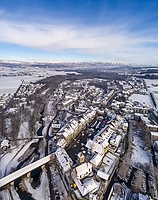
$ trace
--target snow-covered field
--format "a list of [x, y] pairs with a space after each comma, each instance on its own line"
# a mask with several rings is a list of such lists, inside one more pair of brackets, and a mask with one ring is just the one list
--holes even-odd
[[131, 159], [134, 166], [137, 164], [135, 163], [147, 164], [145, 163], [150, 163], [150, 158], [148, 152], [149, 151], [144, 150], [145, 146], [145, 144], [141, 137], [136, 133], [134, 133], [133, 142], [133, 148], [132, 155]]
[[[48, 70], [42, 69], [37, 69], [37, 70], [33, 72], [33, 74], [29, 76], [30, 75], [25, 76], [0, 76], [0, 96], [2, 94], [10, 93], [14, 93], [20, 85], [22, 80], [24, 80], [26, 82], [37, 82], [35, 81], [51, 76], [60, 75], [64, 75], [67, 73], [63, 71]], [[0, 69], [0, 75], [2, 74], [2, 72]], [[9, 73], [7, 70], [7, 74]]]
[[20, 85], [21, 84], [21, 80], [23, 80], [23, 77], [0, 77], [0, 95], [3, 94], [10, 93], [14, 93]]
[[155, 97], [157, 100], [158, 102], [158, 86], [155, 85], [158, 85], [158, 79], [145, 79], [146, 85], [148, 86], [148, 90], [153, 92]]
[[151, 100], [148, 95], [136, 94], [132, 94], [129, 99], [129, 100], [141, 102], [139, 103], [147, 105], [152, 106]]
[[[151, 99], [149, 95], [137, 94], [132, 94], [129, 98], [129, 100], [136, 101], [137, 101], [144, 105], [144, 104], [147, 105], [151, 106], [153, 105], [151, 101]], [[146, 84], [148, 88], [149, 93], [151, 91], [154, 95], [154, 96], [157, 100], [158, 103], [158, 86], [155, 85], [158, 84], [158, 80], [145, 79]]]

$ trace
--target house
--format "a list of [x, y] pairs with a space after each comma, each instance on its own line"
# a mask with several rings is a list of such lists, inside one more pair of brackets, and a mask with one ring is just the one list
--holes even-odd
[[80, 164], [85, 162], [85, 157], [83, 153], [81, 152], [80, 151], [77, 155], [78, 159], [78, 163]]
[[109, 152], [108, 152], [105, 157], [104, 157], [101, 165], [98, 171], [97, 170], [97, 175], [101, 178], [108, 181], [113, 174], [116, 168], [116, 166], [118, 162], [119, 158], [118, 160], [118, 157], [113, 154]]
[[10, 141], [6, 139], [2, 141], [1, 144], [1, 149], [4, 151], [6, 151], [10, 146], [9, 142], [10, 144]]
[[107, 141], [109, 140], [111, 136], [114, 131], [109, 128], [107, 128], [101, 135], [102, 138]]
[[122, 127], [124, 131], [127, 131], [128, 127], [128, 122], [123, 122], [123, 123]]
[[158, 132], [154, 132], [152, 131], [150, 132], [151, 134], [151, 139], [154, 141], [158, 140]]
[[105, 151], [105, 153], [108, 149], [109, 143], [107, 139], [104, 139], [100, 136], [98, 136], [95, 141], [99, 144], [101, 144], [103, 147]]
[[150, 124], [146, 124], [146, 127], [151, 131], [153, 131], [158, 132], [158, 126], [156, 125]]
[[145, 125], [148, 129], [148, 130], [158, 132], [158, 126], [154, 124], [151, 124], [151, 122], [148, 118], [148, 117], [141, 116], [141, 119]]
[[55, 120], [53, 120], [52, 124], [52, 128], [56, 129], [60, 129], [61, 127], [61, 123], [59, 121]]
[[71, 138], [74, 138], [74, 129], [70, 126], [69, 126], [66, 128], [65, 129], [63, 133], [63, 135], [65, 139], [67, 142], [67, 143], [71, 143], [69, 142], [73, 139]]
[[[96, 114], [96, 111], [92, 110], [92, 111], [86, 113], [79, 118], [72, 119], [65, 129], [61, 133], [57, 133], [57, 136], [62, 137], [64, 138], [68, 146], [74, 139], [74, 137], [75, 139], [80, 132], [81, 132], [85, 125], [91, 121], [92, 121]], [[62, 147], [60, 144], [58, 145]]]
[[84, 163], [74, 168], [72, 172], [71, 171], [71, 176], [74, 182], [75, 187], [76, 189], [74, 190], [75, 194], [76, 195], [78, 199], [83, 199], [83, 197], [84, 197], [90, 193], [92, 194], [96, 192], [99, 188], [99, 183], [95, 181], [93, 177], [90, 177], [90, 176], [92, 172], [92, 164], [90, 163]]
[[58, 161], [59, 165], [60, 168], [62, 173], [66, 173], [66, 172], [70, 171], [73, 165], [73, 162], [67, 153], [63, 148], [58, 148], [55, 153], [56, 157]]
[[118, 147], [122, 139], [121, 135], [113, 134], [112, 138], [110, 140], [110, 144], [116, 147]]
[[77, 178], [78, 180], [79, 178], [79, 180], [84, 178], [88, 176], [92, 173], [92, 164], [88, 162], [84, 163], [74, 168], [74, 170], [73, 170]]
[[57, 143], [57, 147], [58, 146], [62, 148], [65, 148], [67, 144], [66, 140], [64, 139], [59, 139]]
[[[77, 187], [77, 188], [79, 191], [82, 197], [83, 197], [89, 194], [90, 193], [95, 193], [99, 188], [99, 184], [92, 178], [90, 178], [84, 182], [83, 183], [73, 175], [73, 177], [72, 177]], [[75, 195], [77, 192], [77, 190], [73, 191], [75, 192]], [[79, 196], [78, 200], [79, 198], [80, 200], [80, 196], [78, 195], [77, 195], [75, 196]]]
[[99, 155], [101, 154], [98, 153], [94, 154], [94, 155], [90, 161], [90, 162], [93, 166], [94, 168], [98, 168], [98, 167], [101, 163], [104, 156], [105, 155]]
[[95, 142], [96, 141], [88, 140], [85, 146], [92, 151], [93, 154], [95, 152], [100, 154], [103, 155], [104, 153], [104, 146]]

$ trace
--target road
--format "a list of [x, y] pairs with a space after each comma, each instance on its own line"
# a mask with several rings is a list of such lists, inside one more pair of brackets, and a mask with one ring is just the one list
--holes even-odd
[[[59, 103], [57, 103], [53, 106], [54, 108], [54, 116], [50, 123], [49, 124], [47, 130], [45, 139], [46, 139], [45, 154], [46, 157], [49, 153], [49, 140], [55, 136], [53, 135], [54, 136], [50, 136], [50, 129], [53, 121], [57, 114], [57, 104]], [[49, 180], [49, 184], [50, 198], [51, 200], [55, 200], [54, 185], [52, 183], [52, 175], [49, 164], [48, 163], [44, 166], [46, 167], [47, 175], [47, 176]]]

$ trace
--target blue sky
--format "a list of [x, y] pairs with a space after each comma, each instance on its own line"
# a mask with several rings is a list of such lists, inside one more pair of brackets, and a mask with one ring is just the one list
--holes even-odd
[[0, 0], [0, 59], [23, 60], [76, 61], [113, 61], [143, 64], [153, 64], [158, 65], [158, 0], [26, 0]]

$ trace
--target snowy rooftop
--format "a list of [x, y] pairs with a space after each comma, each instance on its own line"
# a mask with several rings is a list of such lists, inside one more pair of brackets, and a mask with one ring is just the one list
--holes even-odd
[[101, 162], [102, 160], [104, 155], [97, 154], [96, 153], [90, 161], [93, 165], [97, 167]]
[[105, 180], [108, 180], [110, 175], [106, 173], [101, 170], [98, 170], [97, 173], [97, 175], [101, 178]]
[[158, 138], [158, 132], [154, 132], [152, 131], [150, 132], [152, 136], [157, 136]]
[[72, 161], [64, 149], [60, 148], [59, 147], [55, 153], [59, 163], [60, 163], [61, 166], [64, 172], [66, 172], [71, 169], [73, 162]]
[[87, 163], [84, 163], [80, 165], [75, 168], [74, 169], [75, 172], [78, 178], [79, 177], [83, 175], [83, 174], [87, 174], [87, 172], [91, 172], [92, 170], [92, 164], [88, 162], [89, 163], [85, 162]]
[[1, 148], [6, 147], [4, 146], [9, 147], [9, 140], [3, 140], [1, 143]]
[[65, 139], [59, 139], [57, 143], [57, 146], [59, 146], [63, 148], [67, 145], [67, 141], [66, 143]]
[[83, 183], [79, 180], [72, 174], [75, 184], [76, 182], [77, 187], [79, 190], [82, 196], [84, 196], [91, 192], [91, 193], [95, 192], [98, 188], [98, 183], [93, 179], [94, 178], [90, 179], [82, 184]]
[[141, 103], [142, 104], [143, 104], [147, 105], [152, 106], [151, 100], [150, 99], [148, 95], [137, 94], [133, 94], [128, 98], [133, 101], [137, 101]]
[[106, 180], [108, 180], [110, 175], [111, 175], [112, 172], [115, 166], [117, 161], [117, 157], [113, 154], [109, 152], [108, 152], [104, 158], [103, 157], [103, 161], [97, 173], [98, 176]]
[[92, 150], [94, 152], [98, 152], [96, 153], [103, 154], [104, 152], [104, 150], [103, 145], [97, 143], [91, 140], [88, 140], [86, 144], [86, 146], [87, 148]]

